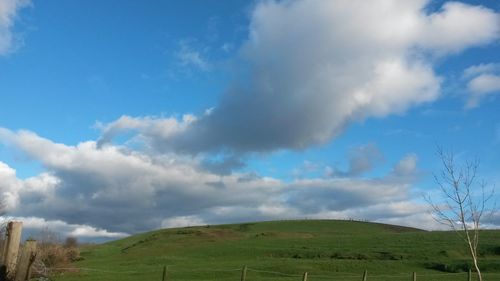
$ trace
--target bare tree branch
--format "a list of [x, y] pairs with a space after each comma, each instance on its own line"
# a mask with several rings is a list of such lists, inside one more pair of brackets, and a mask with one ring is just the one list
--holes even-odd
[[481, 221], [486, 211], [487, 212], [493, 213], [494, 209], [489, 210], [488, 205], [494, 194], [494, 188], [488, 189], [488, 184], [484, 181], [477, 181], [477, 173], [480, 161], [477, 158], [471, 161], [467, 161], [462, 165], [458, 165], [455, 160], [455, 156], [453, 152], [446, 151], [438, 145], [437, 150], [437, 155], [442, 165], [442, 169], [438, 174], [434, 174], [434, 179], [440, 192], [443, 197], [442, 203], [437, 203], [429, 196], [424, 197], [432, 209], [433, 217], [436, 221], [449, 227], [454, 231], [466, 242], [471, 259], [478, 275], [479, 281], [483, 281], [478, 262], [478, 250]]

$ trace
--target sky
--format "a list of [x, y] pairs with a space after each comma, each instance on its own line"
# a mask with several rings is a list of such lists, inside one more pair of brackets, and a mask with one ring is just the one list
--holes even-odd
[[[117, 238], [158, 228], [282, 219], [355, 219], [433, 229], [443, 229], [431, 216], [426, 194], [441, 203], [434, 176], [442, 167], [436, 152], [438, 146], [454, 153], [458, 163], [479, 158], [478, 179], [484, 179], [492, 189], [500, 184], [500, 1], [362, 0], [259, 0], [107, 1], [0, 0], [0, 189], [6, 212], [4, 218], [23, 220], [26, 229], [33, 232], [47, 228], [64, 236], [97, 241]], [[483, 222], [488, 227], [500, 227], [500, 212], [496, 211]]]

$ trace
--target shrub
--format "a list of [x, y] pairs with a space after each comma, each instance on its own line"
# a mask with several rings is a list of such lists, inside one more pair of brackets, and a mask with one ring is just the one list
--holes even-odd
[[77, 238], [73, 237], [67, 237], [64, 241], [64, 243], [60, 242], [63, 241], [54, 233], [46, 229], [41, 232], [37, 240], [39, 241], [38, 246], [37, 260], [43, 263], [46, 267], [51, 268], [56, 268], [71, 267], [67, 266], [72, 262], [76, 261], [81, 260], [80, 253], [78, 246]]
[[74, 248], [78, 247], [78, 241], [76, 237], [67, 237], [65, 240], [64, 246], [67, 248]]

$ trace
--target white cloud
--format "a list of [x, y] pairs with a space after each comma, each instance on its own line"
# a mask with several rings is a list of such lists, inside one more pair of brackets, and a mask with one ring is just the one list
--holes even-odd
[[483, 45], [491, 42], [500, 36], [500, 16], [489, 9], [482, 6], [472, 6], [464, 3], [456, 2], [448, 2], [443, 5], [442, 10], [426, 17], [423, 28], [420, 34], [422, 46], [428, 48], [441, 52], [457, 52], [469, 47], [474, 46]]
[[[289, 183], [276, 179], [236, 173], [220, 176], [201, 168], [197, 159], [178, 158], [174, 153], [155, 156], [109, 144], [101, 148], [91, 141], [72, 146], [56, 143], [25, 131], [17, 132], [1, 129], [0, 141], [7, 141], [46, 167], [47, 171], [37, 176], [23, 180], [17, 178], [15, 170], [4, 163], [0, 163], [0, 191], [15, 199], [9, 208], [9, 215], [27, 220], [30, 229], [38, 229], [44, 226], [66, 235], [73, 235], [81, 237], [104, 237], [113, 238], [161, 227], [173, 227], [262, 220], [307, 218], [352, 218], [400, 224], [429, 229], [437, 227], [428, 214], [428, 206], [415, 200], [411, 188], [418, 172], [416, 155], [409, 154], [401, 159], [387, 175], [375, 178], [312, 178], [295, 180]], [[56, 161], [54, 155], [58, 155], [61, 161]]]
[[394, 168], [393, 172], [395, 175], [404, 177], [407, 176], [414, 176], [417, 171], [417, 164], [418, 158], [416, 154], [408, 154], [402, 159], [398, 162], [398, 163]]
[[469, 86], [469, 90], [473, 92], [474, 93], [480, 94], [482, 95], [495, 92], [500, 91], [500, 75], [495, 75], [483, 74], [479, 76], [470, 81]]
[[397, 225], [413, 227], [421, 229], [432, 230], [450, 230], [448, 227], [434, 220], [432, 216], [429, 212], [422, 212], [410, 214], [406, 216], [387, 218], [382, 220], [377, 220], [380, 222], [392, 224]]
[[15, 208], [18, 202], [18, 196], [16, 192], [21, 182], [17, 179], [15, 170], [11, 168], [6, 164], [0, 161], [0, 190], [3, 201], [2, 203], [5, 205], [5, 209], [8, 210]]
[[173, 117], [168, 118], [146, 117], [140, 117], [136, 118], [125, 115], [114, 121], [108, 124], [97, 123], [96, 127], [102, 131], [101, 137], [98, 142], [98, 146], [106, 144], [119, 134], [129, 131], [135, 132], [138, 136], [133, 140], [140, 142], [144, 142], [150, 146], [161, 145], [161, 143], [155, 144], [154, 140], [161, 140], [170, 138], [174, 135], [181, 133], [190, 124], [196, 120], [196, 116], [189, 114], [183, 115], [181, 121]]
[[0, 3], [0, 55], [4, 55], [9, 53], [16, 44], [16, 36], [12, 33], [12, 29], [18, 12], [21, 8], [25, 7], [31, 4], [31, 0], [2, 0]]
[[[24, 216], [36, 213], [48, 219], [60, 219], [78, 224], [87, 224], [88, 220], [95, 226], [121, 232], [135, 232], [159, 226], [161, 220], [168, 216], [183, 215], [192, 211], [201, 212], [205, 209], [220, 205], [251, 205], [255, 202], [265, 201], [266, 196], [276, 192], [275, 188], [283, 185], [278, 181], [264, 178], [257, 181], [239, 181], [239, 176], [235, 175], [222, 178], [215, 174], [205, 172], [195, 160], [188, 160], [171, 155], [152, 156], [110, 145], [98, 148], [95, 142], [86, 142], [73, 146], [54, 143], [29, 132], [24, 131], [16, 133], [4, 129], [0, 131], [0, 139], [13, 145], [41, 163], [57, 180], [57, 188], [47, 188], [42, 198], [31, 200], [31, 195], [25, 198], [21, 196], [26, 188], [12, 194], [21, 200], [16, 206], [24, 206], [11, 211]], [[13, 180], [6, 190], [11, 191], [19, 181], [15, 176], [14, 170], [10, 168], [7, 174]], [[152, 209], [156, 215], [150, 218]], [[250, 195], [242, 190], [251, 190]]]
[[500, 94], [500, 63], [490, 63], [486, 64], [475, 65], [468, 68], [464, 71], [463, 76], [467, 81], [468, 99], [466, 104], [466, 108], [473, 108], [479, 106], [480, 102], [487, 97], [491, 97], [495, 95]]
[[106, 230], [102, 229], [97, 229], [97, 228], [86, 225], [68, 225], [75, 228], [72, 231], [68, 233], [68, 236], [75, 237], [88, 237], [92, 238], [94, 237], [115, 238], [122, 238], [128, 236], [128, 234], [121, 232], [110, 232]]
[[54, 192], [59, 183], [59, 179], [48, 173], [42, 173], [36, 176], [22, 180], [17, 178], [15, 170], [4, 163], [0, 161], [0, 192], [2, 200], [1, 204], [4, 204], [5, 211], [8, 213], [19, 207], [21, 199], [25, 201], [37, 201], [49, 194]]
[[26, 232], [32, 235], [36, 235], [41, 232], [48, 230], [63, 237], [93, 238], [122, 238], [128, 236], [126, 233], [110, 232], [104, 229], [98, 229], [87, 225], [69, 224], [60, 220], [48, 220], [37, 217], [0, 217], [0, 221], [21, 221], [23, 224], [23, 232]]
[[236, 78], [211, 113], [200, 117], [178, 133], [164, 137], [158, 136], [155, 142], [162, 145], [157, 148], [194, 153], [213, 151], [231, 151], [236, 154], [256, 151], [263, 152], [281, 149], [303, 149], [313, 145], [325, 143], [337, 136], [350, 124], [365, 119], [403, 113], [409, 108], [434, 101], [440, 96], [441, 79], [433, 70], [434, 58], [457, 53], [465, 49], [494, 42], [500, 37], [499, 14], [487, 8], [454, 2], [445, 3], [441, 10], [428, 14], [425, 10], [429, 1], [423, 0], [391, 1], [379, 0], [367, 1], [355, 0], [325, 1], [321, 0], [290, 0], [286, 1], [259, 1], [251, 14], [248, 38], [239, 50], [236, 64]]
[[482, 75], [476, 77], [469, 81], [468, 85], [468, 89], [470, 93], [469, 99], [466, 106], [470, 108], [478, 106], [479, 102], [487, 96], [491, 96], [491, 95], [500, 93], [500, 75], [484, 74], [480, 74]]
[[193, 226], [206, 225], [206, 224], [203, 220], [196, 216], [176, 216], [178, 217], [173, 217], [166, 219], [161, 222], [161, 227], [164, 228], [184, 227]]
[[464, 70], [463, 75], [464, 78], [472, 78], [480, 75], [486, 73], [492, 73], [500, 71], [500, 63], [486, 63], [488, 64], [483, 64], [475, 65], [471, 66]]
[[48, 171], [33, 178], [22, 180], [15, 177], [15, 170], [5, 164], [0, 165], [1, 191], [11, 193], [16, 202], [9, 210], [9, 215], [17, 217], [28, 217], [35, 216], [46, 221], [60, 221], [73, 226], [63, 231], [80, 236], [104, 236], [119, 233], [135, 233], [156, 228], [200, 224], [208, 224], [277, 219], [312, 217], [324, 215], [328, 218], [345, 218], [347, 214], [364, 215], [373, 220], [403, 217], [409, 215], [396, 208], [375, 212], [373, 208], [381, 208], [384, 204], [398, 206], [411, 203], [410, 189], [413, 179], [408, 175], [414, 168], [417, 157], [402, 159], [402, 163], [412, 162], [406, 166], [404, 175], [392, 172], [381, 178], [316, 178], [297, 180], [288, 183], [277, 179], [236, 173], [221, 176], [203, 169], [199, 160], [179, 157], [174, 154], [153, 155], [109, 144], [99, 148], [93, 140], [73, 146], [55, 143], [26, 131], [14, 132], [4, 129], [0, 129], [0, 141], [13, 145], [44, 166]]

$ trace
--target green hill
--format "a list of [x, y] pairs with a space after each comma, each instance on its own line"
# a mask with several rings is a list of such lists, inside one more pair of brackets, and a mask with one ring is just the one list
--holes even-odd
[[[84, 259], [75, 265], [82, 269], [77, 273], [64, 273], [55, 280], [162, 280], [163, 266], [167, 266], [167, 280], [239, 280], [242, 266], [248, 266], [247, 280], [300, 280], [303, 272], [309, 272], [309, 280], [361, 280], [364, 269], [368, 271], [368, 280], [411, 280], [411, 273], [415, 271], [419, 280], [467, 280], [466, 272], [469, 267], [465, 245], [455, 232], [429, 232], [417, 229], [383, 224], [349, 221], [319, 220], [302, 221], [282, 221], [194, 227], [160, 230], [137, 235], [108, 243], [85, 248], [82, 253]], [[481, 236], [481, 264], [487, 280], [500, 280], [500, 231], [482, 231]]]

